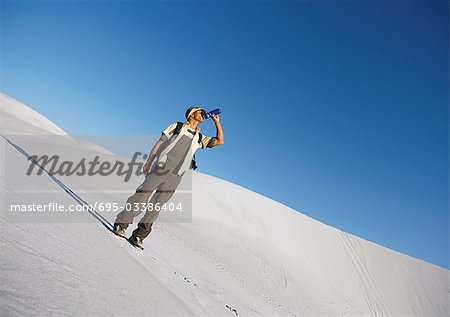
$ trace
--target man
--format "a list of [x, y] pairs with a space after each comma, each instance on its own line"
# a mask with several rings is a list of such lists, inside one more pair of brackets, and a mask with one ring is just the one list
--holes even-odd
[[[148, 204], [150, 206], [155, 206], [158, 202], [161, 207], [172, 197], [181, 180], [182, 176], [191, 166], [193, 156], [198, 148], [206, 149], [224, 144], [223, 130], [218, 115], [211, 115], [216, 127], [216, 137], [201, 136], [198, 124], [204, 121], [205, 110], [197, 107], [191, 107], [185, 112], [186, 122], [181, 125], [174, 123], [169, 125], [162, 133], [160, 138], [153, 147], [143, 169], [146, 176], [144, 181], [128, 199], [124, 210], [117, 215], [114, 225], [113, 232], [119, 236], [125, 238], [125, 229], [133, 222], [133, 218], [139, 215], [143, 210], [148, 210], [128, 240], [135, 246], [143, 249], [143, 240], [152, 232], [152, 225], [160, 213], [152, 209], [147, 209], [147, 202], [151, 194], [156, 190]], [[156, 158], [155, 163], [152, 162]]]

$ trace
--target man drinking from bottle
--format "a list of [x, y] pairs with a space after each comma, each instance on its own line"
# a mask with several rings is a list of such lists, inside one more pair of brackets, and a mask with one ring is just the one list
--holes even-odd
[[[117, 235], [125, 238], [125, 231], [134, 218], [147, 208], [140, 207], [147, 205], [148, 198], [152, 195], [149, 205], [164, 204], [172, 197], [179, 184], [184, 173], [196, 164], [192, 159], [196, 150], [210, 148], [224, 144], [223, 130], [218, 115], [213, 113], [220, 113], [219, 108], [207, 114], [203, 108], [191, 107], [185, 112], [186, 122], [173, 123], [163, 130], [160, 138], [153, 147], [143, 169], [146, 176], [144, 181], [128, 199], [126, 205], [133, 207], [125, 209], [117, 215], [114, 225], [113, 232]], [[143, 240], [152, 232], [152, 225], [160, 213], [154, 210], [147, 210], [128, 240], [136, 247], [143, 249]], [[216, 137], [211, 137], [202, 135], [198, 126], [209, 115], [216, 125]]]

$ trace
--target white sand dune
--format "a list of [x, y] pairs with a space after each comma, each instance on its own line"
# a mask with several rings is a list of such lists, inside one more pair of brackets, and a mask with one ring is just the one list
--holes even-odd
[[[198, 172], [193, 173], [193, 219], [191, 223], [158, 223], [145, 243], [146, 251], [136, 252], [126, 241], [113, 236], [95, 216], [100, 215], [111, 224], [115, 218], [96, 209], [94, 216], [85, 212], [85, 223], [30, 223], [10, 222], [6, 216], [5, 195], [12, 195], [20, 202], [28, 202], [27, 194], [5, 192], [8, 187], [32, 191], [44, 188], [55, 190], [54, 196], [37, 197], [42, 203], [51, 198], [63, 204], [90, 204], [102, 194], [83, 194], [92, 187], [88, 178], [68, 179], [47, 175], [31, 178], [23, 173], [5, 176], [14, 161], [14, 171], [27, 168], [30, 163], [20, 148], [26, 151], [26, 146], [14, 139], [14, 135], [25, 134], [45, 138], [44, 134], [66, 134], [62, 129], [28, 107], [2, 93], [0, 101], [1, 130], [0, 145], [1, 227], [1, 316], [35, 315], [156, 316], [183, 315], [216, 316], [325, 316], [450, 316], [449, 270], [389, 249], [321, 223], [268, 198], [226, 181]], [[96, 147], [85, 147], [71, 138], [60, 138], [56, 147], [74, 148], [79, 152], [91, 153]], [[129, 193], [117, 194], [114, 199], [122, 202], [135, 188], [131, 186]], [[5, 151], [13, 155], [5, 162]]]

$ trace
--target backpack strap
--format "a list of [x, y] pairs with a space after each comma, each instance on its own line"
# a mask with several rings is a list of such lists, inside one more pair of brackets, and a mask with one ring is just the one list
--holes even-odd
[[179, 133], [183, 125], [183, 122], [177, 122], [177, 124], [173, 132], [173, 136], [174, 135], [180, 134]]
[[[196, 161], [195, 154], [194, 152], [193, 158], [191, 164], [191, 168], [195, 170], [199, 167], [197, 166]], [[198, 141], [200, 145], [202, 142], [202, 137], [203, 137], [201, 133], [199, 131], [199, 137]]]

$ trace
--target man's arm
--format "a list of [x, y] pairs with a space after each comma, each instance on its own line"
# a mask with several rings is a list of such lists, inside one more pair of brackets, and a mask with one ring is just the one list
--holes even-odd
[[155, 144], [152, 149], [146, 162], [143, 168], [144, 173], [148, 173], [152, 165], [152, 163], [159, 148], [164, 142], [163, 140], [159, 139]]
[[160, 138], [155, 144], [153, 147], [145, 164], [143, 167], [143, 171], [147, 174], [150, 170], [153, 161], [160, 146], [168, 140], [170, 136], [173, 132], [177, 124], [178, 123], [172, 123], [172, 124], [167, 127], [167, 128], [163, 130]]
[[212, 115], [211, 119], [215, 122], [216, 128], [216, 136], [214, 141], [213, 146], [223, 145], [224, 143], [224, 139], [223, 130], [220, 121], [219, 116], [215, 115]]

